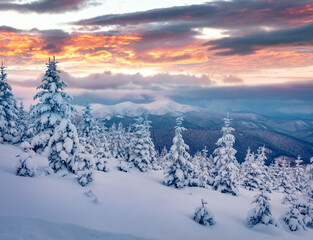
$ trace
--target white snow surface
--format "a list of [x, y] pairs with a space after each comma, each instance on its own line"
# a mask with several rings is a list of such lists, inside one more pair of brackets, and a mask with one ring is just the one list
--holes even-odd
[[[290, 232], [281, 217], [288, 208], [288, 205], [280, 204], [284, 195], [276, 193], [270, 194], [271, 199], [273, 217], [278, 220], [278, 227], [261, 225], [249, 228], [246, 223], [247, 212], [254, 207], [250, 204], [256, 192], [251, 192], [240, 188], [239, 196], [233, 196], [209, 189], [197, 188], [189, 188], [177, 189], [162, 185], [163, 171], [152, 171], [144, 173], [132, 169], [127, 173], [118, 171], [114, 169], [116, 162], [110, 161], [110, 172], [95, 172], [95, 181], [86, 187], [81, 187], [77, 182], [74, 175], [66, 172], [62, 172], [46, 176], [43, 169], [48, 167], [48, 161], [43, 157], [36, 154], [33, 159], [39, 169], [35, 178], [20, 177], [15, 175], [15, 168], [18, 160], [15, 156], [22, 152], [18, 147], [0, 144], [0, 240], [23, 239], [27, 240], [66, 239], [82, 239], [86, 240], [103, 239], [135, 240], [144, 239], [183, 240], [204, 240], [211, 239], [240, 240], [244, 239], [263, 240], [278, 240], [307, 240], [312, 239], [313, 230]], [[214, 214], [216, 222], [215, 226], [201, 226], [192, 219], [195, 209], [201, 205], [201, 197], [209, 203], [205, 206]]]
[[[148, 113], [154, 115], [163, 115], [169, 113], [184, 113], [192, 111], [197, 111], [201, 110], [201, 108], [193, 106], [188, 105], [180, 104], [170, 99], [161, 97], [157, 99], [153, 102], [149, 103], [138, 104], [130, 102], [124, 102], [113, 105], [91, 104], [92, 113], [96, 116], [102, 118], [109, 119], [113, 116], [126, 116], [133, 117], [140, 116], [144, 113]], [[83, 107], [79, 106], [74, 106], [80, 111], [82, 111]]]

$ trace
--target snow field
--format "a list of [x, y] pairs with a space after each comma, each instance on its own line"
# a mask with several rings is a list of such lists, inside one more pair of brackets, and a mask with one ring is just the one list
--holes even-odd
[[[249, 210], [253, 208], [251, 202], [256, 192], [248, 191], [242, 188], [239, 189], [239, 196], [234, 196], [209, 189], [186, 187], [182, 189], [162, 185], [163, 171], [151, 171], [143, 173], [133, 169], [128, 173], [120, 172], [115, 169], [116, 161], [112, 160], [109, 165], [110, 169], [108, 173], [95, 171], [95, 181], [86, 187], [81, 187], [76, 181], [75, 175], [64, 171], [46, 176], [43, 171], [48, 165], [48, 161], [37, 153], [33, 160], [39, 170], [37, 176], [33, 178], [20, 177], [15, 175], [15, 168], [18, 160], [15, 156], [22, 152], [18, 147], [6, 145], [0, 145], [0, 239], [19, 239], [18, 237], [6, 238], [8, 233], [23, 234], [24, 229], [28, 226], [34, 234], [38, 232], [38, 239], [55, 239], [56, 231], [63, 231], [65, 235], [73, 232], [73, 239], [80, 239], [73, 229], [79, 228], [84, 233], [88, 232], [100, 234], [107, 234], [106, 232], [117, 234], [128, 234], [147, 239], [179, 240], [204, 239], [251, 239], [258, 240], [268, 239], [301, 240], [312, 239], [312, 229], [305, 231], [290, 232], [287, 225], [280, 219], [284, 212], [288, 210], [288, 205], [280, 204], [284, 195], [277, 193], [270, 194], [271, 200], [273, 217], [278, 221], [278, 227], [258, 225], [250, 229], [245, 222]], [[192, 218], [196, 207], [201, 206], [201, 197], [209, 203], [205, 206], [214, 214], [216, 225], [212, 226], [203, 226], [194, 222]], [[51, 221], [53, 231], [47, 231], [46, 221]], [[78, 225], [69, 227], [67, 223]], [[37, 221], [41, 221], [41, 224], [32, 224]], [[19, 224], [18, 231], [14, 224]], [[96, 239], [109, 239], [100, 237]], [[14, 222], [11, 217], [15, 217]]]

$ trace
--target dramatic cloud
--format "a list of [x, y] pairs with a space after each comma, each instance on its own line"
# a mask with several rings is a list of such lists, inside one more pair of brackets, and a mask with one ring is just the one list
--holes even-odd
[[[117, 14], [111, 14], [95, 17], [93, 12], [88, 10], [83, 12], [86, 19], [65, 25], [58, 25], [59, 29], [16, 29], [9, 26], [0, 26], [0, 59], [6, 60], [10, 78], [17, 80], [34, 78], [44, 71], [45, 63], [49, 56], [55, 55], [60, 63], [59, 67], [74, 76], [86, 76], [91, 74], [90, 79], [106, 79], [107, 85], [98, 86], [91, 81], [89, 89], [110, 87], [114, 89], [121, 89], [131, 83], [138, 84], [140, 77], [164, 72], [176, 75], [208, 76], [217, 85], [234, 85], [276, 83], [289, 81], [291, 76], [297, 76], [297, 80], [308, 80], [313, 74], [312, 34], [313, 30], [313, 4], [311, 0], [285, 0], [281, 1], [257, 0], [234, 0], [230, 1], [212, 1], [203, 4], [180, 6]], [[43, 1], [8, 1], [0, 3], [0, 11], [6, 3], [21, 9], [39, 9], [44, 12], [43, 2], [53, 12], [81, 8], [95, 1]], [[123, 72], [125, 76], [120, 75], [118, 80], [113, 77], [94, 74], [106, 71]], [[148, 80], [156, 81], [156, 88], [172, 88], [173, 80], [165, 81], [161, 87], [160, 80], [152, 78]], [[124, 8], [118, 9], [113, 12], [125, 12], [130, 10]], [[134, 81], [134, 73], [138, 72], [142, 74]], [[87, 84], [83, 83], [81, 87], [85, 89]], [[196, 84], [202, 84], [195, 79]], [[38, 17], [35, 13], [31, 17]]]
[[86, 0], [35, 0], [29, 3], [12, 3], [12, 1], [4, 1], [4, 3], [0, 3], [0, 11], [4, 11], [11, 10], [21, 12], [26, 12], [47, 13], [61, 13], [69, 11], [73, 11], [78, 10], [86, 6], [92, 2], [94, 1]]
[[196, 5], [156, 9], [146, 11], [130, 13], [105, 15], [79, 21], [74, 24], [79, 25], [98, 25], [105, 26], [118, 25], [122, 26], [152, 23], [174, 23], [191, 27], [209, 27], [226, 28], [230, 27], [241, 28], [244, 26], [283, 26], [300, 24], [308, 20], [312, 20], [313, 6], [312, 1], [308, 0], [301, 0], [297, 1], [287, 0], [282, 1], [254, 0], [235, 0], [231, 1], [215, 1], [204, 4]]
[[228, 38], [224, 38], [216, 40], [210, 41], [204, 45], [214, 45], [214, 47], [210, 47], [210, 50], [225, 50], [216, 54], [221, 55], [234, 55], [232, 54], [244, 55], [251, 54], [263, 48], [266, 48], [278, 46], [290, 47], [309, 46], [313, 46], [313, 23], [309, 23], [304, 25], [303, 25], [292, 28], [268, 32], [261, 32], [241, 37]]
[[[136, 31], [140, 37], [139, 41], [129, 45], [138, 56], [133, 58], [138, 61], [149, 63], [175, 62], [178, 60], [187, 60], [197, 58], [199, 63], [204, 61], [203, 48], [200, 47], [210, 45], [208, 55], [244, 55], [256, 53], [258, 50], [271, 47], [279, 48], [284, 47], [296, 47], [311, 46], [312, 42], [312, 36], [313, 6], [312, 1], [308, 0], [291, 1], [293, 0], [276, 1], [260, 0], [256, 1], [246, 0], [234, 0], [232, 1], [215, 1], [203, 4], [156, 9], [145, 11], [129, 13], [105, 15], [79, 21], [73, 24], [84, 26], [111, 26], [121, 32], [132, 32]], [[219, 30], [230, 37], [211, 40], [204, 44], [205, 34], [202, 32], [207, 28], [213, 28]], [[174, 55], [167, 52], [170, 50], [178, 50], [187, 48], [192, 52], [184, 52], [180, 51], [180, 54]], [[198, 46], [197, 50], [189, 47], [191, 46]], [[159, 50], [163, 48], [163, 52]]]

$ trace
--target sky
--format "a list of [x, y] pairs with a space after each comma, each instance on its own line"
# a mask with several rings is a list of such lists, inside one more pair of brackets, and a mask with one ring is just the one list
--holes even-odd
[[[4, 61], [7, 67], [8, 78], [11, 82], [15, 96], [29, 102], [36, 90], [35, 86], [39, 83], [46, 68], [45, 64], [50, 56], [56, 56], [63, 79], [69, 83], [69, 90], [71, 94], [86, 100], [109, 103], [125, 101], [147, 101], [166, 96], [175, 99], [182, 99], [182, 95], [194, 103], [209, 106], [204, 101], [215, 93], [212, 89], [222, 89], [221, 95], [229, 94], [229, 86], [237, 93], [239, 88], [243, 98], [250, 90], [264, 92], [261, 98], [278, 97], [288, 98], [288, 93], [292, 92], [292, 98], [310, 106], [313, 80], [313, 0], [243, 0], [221, 1], [180, 0], [160, 0], [156, 1], [136, 0], [0, 0], [0, 59]], [[273, 93], [270, 97], [267, 92]]]

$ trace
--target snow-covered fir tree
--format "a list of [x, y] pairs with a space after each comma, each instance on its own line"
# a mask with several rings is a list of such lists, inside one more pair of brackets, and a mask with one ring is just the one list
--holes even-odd
[[86, 104], [83, 111], [79, 132], [80, 142], [85, 148], [88, 152], [89, 153], [94, 155], [96, 150], [98, 146], [96, 146], [99, 131], [98, 130], [98, 126], [96, 123], [96, 121], [91, 112], [91, 108], [90, 104]]
[[213, 173], [215, 177], [213, 185], [214, 189], [219, 191], [223, 193], [230, 193], [233, 195], [237, 195], [238, 192], [237, 183], [236, 181], [238, 176], [237, 176], [239, 171], [238, 166], [239, 165], [236, 159], [235, 155], [237, 151], [233, 147], [235, 141], [235, 137], [231, 134], [234, 130], [230, 125], [231, 120], [227, 115], [227, 118], [224, 118], [224, 126], [222, 129], [223, 135], [216, 143], [218, 147], [214, 152], [215, 157], [214, 158], [214, 164], [215, 164]]
[[155, 151], [155, 146], [152, 140], [151, 135], [150, 129], [151, 127], [151, 121], [148, 120], [148, 116], [146, 113], [145, 118], [145, 119], [143, 123], [145, 127], [145, 138], [148, 146], [148, 150], [150, 158], [151, 166], [153, 170], [160, 170], [161, 168], [161, 167], [158, 161], [157, 154], [156, 149]]
[[16, 175], [21, 176], [27, 177], [31, 177], [35, 176], [36, 172], [36, 168], [32, 160], [35, 153], [34, 152], [31, 148], [31, 146], [28, 142], [24, 141], [20, 145], [23, 151], [24, 152], [18, 155], [17, 156], [19, 161], [17, 165], [16, 171]]
[[108, 137], [108, 132], [105, 130], [107, 129], [105, 125], [101, 122], [100, 121], [96, 121], [97, 126], [97, 132], [95, 135], [94, 141], [95, 141], [94, 145], [96, 146], [94, 153], [95, 169], [100, 171], [104, 171], [107, 172], [109, 168], [108, 167], [108, 163], [112, 156], [111, 155], [110, 147]]
[[205, 183], [201, 181], [200, 183], [200, 172], [201, 174], [200, 164], [203, 160], [204, 162], [203, 158], [202, 153], [199, 151], [198, 150], [192, 158], [193, 169], [193, 173], [190, 180], [190, 185], [193, 186], [198, 186], [205, 187], [206, 185], [206, 181]]
[[159, 162], [162, 168], [163, 169], [167, 167], [166, 156], [168, 154], [168, 150], [167, 150], [166, 146], [164, 146], [159, 156]]
[[55, 172], [57, 172], [62, 169], [67, 169], [73, 173], [77, 175], [78, 183], [84, 186], [93, 181], [93, 172], [94, 164], [93, 160], [92, 155], [88, 153], [84, 146], [79, 143], [79, 139], [76, 128], [69, 119], [64, 118], [60, 123], [55, 129], [55, 132], [50, 139], [48, 146], [50, 154], [48, 155], [49, 165]]
[[93, 172], [94, 164], [93, 160], [92, 155], [88, 153], [84, 147], [85, 146], [79, 145], [77, 150], [74, 155], [71, 165], [72, 170], [77, 174], [77, 178], [78, 182], [81, 186], [85, 186], [92, 182], [94, 180], [93, 177]]
[[255, 155], [252, 151], [251, 153], [251, 149], [252, 148], [248, 147], [246, 155], [244, 161], [241, 165], [240, 171], [242, 175], [246, 172], [246, 169], [250, 167], [251, 163], [254, 162], [255, 158]]
[[305, 171], [306, 173], [306, 183], [304, 188], [305, 192], [312, 203], [313, 201], [313, 157], [311, 157], [310, 162], [310, 164], [308, 164]]
[[251, 210], [250, 210], [248, 214], [247, 221], [248, 225], [251, 227], [255, 226], [257, 224], [264, 224], [266, 225], [271, 224], [275, 226], [277, 226], [276, 222], [272, 216], [269, 196], [261, 189], [260, 193], [255, 196], [253, 201], [252, 204], [255, 203], [255, 207]]
[[29, 138], [28, 133], [28, 124], [29, 126], [28, 117], [28, 113], [25, 111], [23, 101], [22, 103], [21, 101], [20, 106], [18, 109], [18, 115], [17, 124], [19, 132], [20, 137], [20, 141], [22, 142], [28, 138]]
[[277, 191], [279, 190], [279, 181], [278, 179], [280, 171], [280, 167], [278, 161], [275, 161], [271, 163], [268, 169], [270, 178], [271, 188], [272, 190]]
[[76, 174], [76, 170], [75, 168], [73, 158], [78, 148], [79, 144], [79, 140], [76, 128], [71, 122], [68, 118], [63, 118], [59, 124], [55, 129], [54, 133], [51, 137], [48, 144], [49, 149], [49, 153], [48, 158], [50, 167], [56, 172], [57, 172], [63, 168], [67, 169]]
[[17, 123], [18, 117], [18, 111], [17, 107], [16, 102], [12, 93], [12, 89], [7, 80], [7, 75], [5, 71], [5, 67], [2, 61], [0, 68], [0, 142], [6, 142], [17, 143], [20, 139]]
[[298, 200], [299, 198], [299, 193], [296, 189], [295, 187], [291, 187], [288, 191], [284, 192], [284, 196], [282, 202], [284, 204], [292, 204]]
[[132, 140], [133, 136], [132, 127], [133, 126], [129, 125], [126, 132], [124, 133], [126, 134], [125, 137], [125, 147], [124, 145], [125, 151], [125, 158], [124, 160], [128, 162], [129, 160], [132, 148]]
[[294, 182], [292, 176], [293, 176], [292, 171], [290, 167], [290, 163], [285, 160], [284, 160], [280, 167], [280, 170], [278, 174], [277, 181], [278, 179], [277, 185], [278, 183], [278, 190], [281, 192], [289, 194], [292, 190], [294, 187]]
[[293, 203], [289, 210], [288, 211], [283, 217], [283, 219], [288, 226], [291, 231], [296, 231], [301, 229], [306, 230], [308, 226], [309, 227], [313, 227], [313, 209], [312, 204], [308, 202], [303, 199], [302, 199]]
[[97, 126], [96, 121], [94, 117], [91, 112], [91, 108], [90, 104], [86, 104], [83, 111], [81, 123], [80, 135], [83, 137], [90, 137], [95, 134], [97, 130]]
[[211, 225], [209, 226], [216, 224], [216, 222], [213, 215], [204, 205], [208, 203], [203, 199], [201, 199], [202, 206], [197, 208], [196, 208], [193, 219], [198, 223], [205, 226], [207, 225]]
[[186, 130], [182, 125], [183, 119], [180, 115], [176, 120], [175, 133], [173, 140], [173, 144], [170, 149], [169, 153], [167, 154], [166, 159], [169, 165], [164, 171], [165, 176], [162, 182], [166, 185], [173, 185], [178, 188], [182, 188], [189, 185], [193, 172], [193, 165], [191, 161], [191, 157], [189, 153], [188, 154], [189, 147], [184, 141], [182, 136], [182, 132]]
[[254, 176], [256, 175], [257, 167], [256, 163], [255, 162], [255, 155], [253, 151], [252, 153], [250, 148], [247, 149], [247, 153], [245, 159], [245, 160], [241, 165], [241, 185], [245, 188], [249, 190], [251, 190], [258, 189], [258, 185], [259, 179], [256, 179], [255, 181]]
[[118, 147], [117, 132], [116, 125], [117, 124], [113, 123], [109, 130], [108, 135], [109, 143], [111, 154], [112, 157], [114, 158], [118, 158]]
[[192, 186], [205, 187], [213, 182], [213, 178], [210, 174], [210, 170], [212, 169], [213, 165], [213, 159], [207, 156], [208, 151], [206, 147], [200, 152], [197, 152], [193, 158], [192, 163], [193, 161], [194, 168], [192, 180], [191, 184]]
[[[99, 147], [97, 150], [95, 156], [94, 154], [95, 165], [95, 169], [101, 171], [107, 172], [109, 170], [108, 166], [108, 162], [111, 156], [109, 151], [104, 147]], [[104, 146], [106, 145], [105, 143]]]
[[270, 191], [271, 185], [271, 181], [268, 172], [267, 168], [265, 165], [265, 161], [267, 158], [265, 154], [265, 148], [261, 146], [258, 150], [258, 153], [256, 157], [255, 156], [253, 152], [252, 154], [250, 149], [248, 149], [245, 161], [242, 165], [242, 173], [243, 177], [242, 182], [243, 187], [251, 191], [252, 190], [263, 189], [267, 191]]
[[278, 183], [280, 187], [279, 190], [284, 193], [284, 197], [283, 198], [282, 203], [287, 204], [292, 204], [299, 199], [299, 189], [297, 189], [297, 182], [295, 179], [294, 173], [293, 169], [290, 168], [290, 163], [284, 162], [281, 167], [280, 170], [278, 177]]
[[129, 162], [131, 151], [132, 153], [132, 143], [133, 133], [131, 130], [131, 124], [126, 131], [124, 131], [125, 136], [123, 136], [123, 143], [121, 144], [124, 144], [123, 149], [123, 159], [118, 159], [119, 162], [118, 163], [117, 168], [119, 171], [128, 172], [131, 167], [132, 162]]
[[132, 147], [129, 159], [129, 162], [131, 162], [133, 166], [144, 172], [150, 169], [152, 169], [152, 161], [156, 161], [155, 154], [154, 146], [152, 141], [150, 137], [150, 133], [148, 128], [147, 130], [147, 125], [144, 121], [142, 117], [138, 117], [133, 125], [133, 136], [131, 140], [131, 143]]
[[300, 191], [300, 192], [304, 189], [305, 185], [305, 174], [304, 170], [301, 165], [301, 164], [303, 161], [300, 155], [298, 155], [297, 159], [295, 161], [296, 165], [294, 171], [294, 182], [296, 190]]
[[41, 90], [35, 95], [34, 99], [40, 101], [35, 105], [30, 108], [31, 119], [33, 124], [31, 126], [31, 130], [33, 137], [31, 143], [32, 147], [36, 150], [44, 150], [48, 144], [51, 137], [55, 132], [55, 128], [59, 125], [62, 119], [68, 119], [74, 109], [69, 103], [71, 97], [63, 89], [68, 86], [65, 82], [60, 79], [59, 72], [57, 69], [57, 63], [53, 57], [52, 61], [49, 57], [49, 61], [47, 64], [47, 69], [43, 78], [42, 82], [43, 83], [36, 88]]
[[120, 122], [118, 125], [117, 129], [115, 133], [115, 138], [114, 138], [116, 142], [116, 156], [114, 156], [118, 159], [123, 160], [125, 161], [127, 158], [127, 154], [126, 150], [127, 142], [126, 136], [127, 134], [125, 129], [122, 123]]

